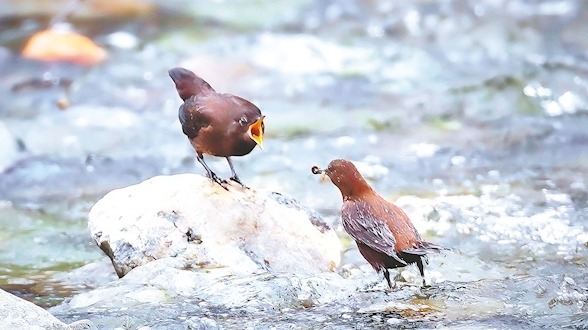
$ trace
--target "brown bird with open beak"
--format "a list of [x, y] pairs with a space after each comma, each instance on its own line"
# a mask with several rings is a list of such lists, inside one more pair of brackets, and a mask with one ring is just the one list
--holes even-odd
[[218, 177], [209, 167], [204, 160], [203, 154], [207, 154], [226, 158], [230, 167], [232, 175], [230, 179], [245, 187], [237, 175], [231, 160], [230, 156], [242, 156], [251, 152], [257, 144], [262, 147], [264, 128], [264, 117], [261, 113], [260, 109], [250, 102], [235, 95], [217, 93], [207, 82], [189, 70], [179, 67], [169, 70], [169, 75], [174, 82], [179, 96], [184, 102], [179, 109], [179, 119], [184, 133], [189, 139], [196, 152], [198, 160], [206, 170], [209, 178], [227, 190], [227, 181]]
[[372, 266], [377, 272], [382, 271], [391, 290], [393, 287], [388, 269], [402, 267], [413, 263], [417, 264], [425, 286], [424, 270], [423, 261], [427, 262], [426, 256], [427, 252], [439, 252], [444, 247], [423, 241], [421, 237], [406, 214], [400, 208], [384, 199], [374, 191], [350, 161], [338, 159], [331, 161], [327, 169], [322, 170], [315, 166], [311, 168], [313, 174], [323, 174], [329, 177], [341, 192], [343, 199], [342, 214], [343, 226], [345, 230], [356, 242], [360, 253]]

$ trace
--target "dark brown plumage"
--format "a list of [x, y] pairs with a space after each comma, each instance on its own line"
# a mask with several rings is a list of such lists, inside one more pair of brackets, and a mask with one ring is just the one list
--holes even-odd
[[189, 70], [180, 67], [169, 70], [169, 75], [174, 82], [179, 96], [184, 102], [179, 109], [179, 119], [184, 133], [189, 139], [196, 152], [198, 160], [207, 171], [207, 176], [227, 190], [227, 181], [218, 177], [208, 166], [204, 161], [203, 154], [227, 158], [232, 174], [230, 179], [244, 186], [235, 171], [230, 156], [242, 156], [251, 152], [257, 144], [262, 146], [264, 130], [263, 116], [258, 108], [249, 101], [234, 95], [217, 93], [208, 83]]
[[412, 263], [416, 263], [425, 284], [423, 261], [427, 261], [426, 252], [439, 252], [444, 247], [423, 241], [421, 237], [406, 214], [400, 208], [384, 199], [374, 191], [350, 161], [338, 159], [331, 161], [327, 169], [322, 170], [315, 166], [311, 169], [314, 174], [326, 174], [341, 192], [343, 199], [342, 214], [343, 226], [346, 231], [356, 242], [359, 250], [362, 255], [373, 267], [377, 271], [383, 271], [386, 280], [390, 288], [393, 288], [388, 269], [402, 267]]

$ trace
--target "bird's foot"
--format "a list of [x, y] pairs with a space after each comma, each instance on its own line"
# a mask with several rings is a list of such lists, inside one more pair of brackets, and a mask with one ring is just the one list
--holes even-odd
[[387, 283], [389, 288], [388, 292], [389, 292], [393, 291], [396, 287], [397, 282], [393, 279], [390, 279], [390, 274], [388, 270], [389, 269], [384, 269], [383, 272], [384, 273], [384, 277]]
[[392, 282], [388, 284], [388, 288], [385, 289], [386, 294], [389, 294], [395, 291], [396, 291], [397, 285], [396, 281], [390, 281]]
[[241, 180], [235, 175], [231, 177], [230, 176], [230, 180], [231, 180], [237, 183], [243, 187], [243, 188], [248, 189], [250, 188], [246, 186], [241, 182]]
[[223, 179], [222, 179], [215, 174], [214, 172], [210, 172], [208, 175], [209, 178], [214, 182], [218, 184], [223, 188], [228, 191], [229, 191], [227, 184], [228, 184], [227, 180]]

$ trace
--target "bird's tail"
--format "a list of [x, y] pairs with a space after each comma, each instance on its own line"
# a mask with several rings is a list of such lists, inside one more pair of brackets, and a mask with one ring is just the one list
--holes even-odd
[[448, 250], [449, 249], [440, 245], [424, 241], [419, 241], [419, 242], [415, 244], [412, 248], [403, 249], [402, 252], [410, 254], [418, 255], [422, 255], [423, 256], [429, 253], [433, 252], [438, 253], [444, 250]]
[[186, 100], [192, 96], [200, 94], [204, 92], [214, 91], [214, 89], [204, 80], [191, 71], [180, 67], [176, 67], [168, 71], [170, 77], [174, 82], [178, 93], [182, 100]]

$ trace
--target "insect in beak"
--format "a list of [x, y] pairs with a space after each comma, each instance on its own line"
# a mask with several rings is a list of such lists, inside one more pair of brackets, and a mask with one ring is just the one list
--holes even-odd
[[320, 174], [321, 176], [321, 182], [323, 182], [327, 180], [328, 176], [325, 171], [316, 166], [314, 166], [311, 168], [311, 172], [314, 174]]

